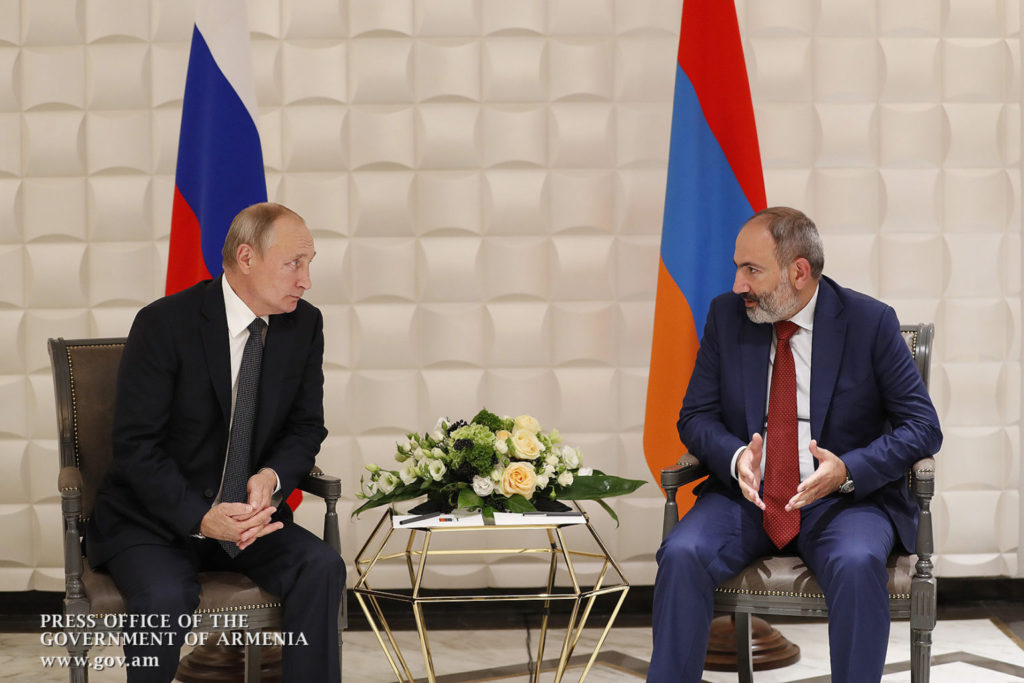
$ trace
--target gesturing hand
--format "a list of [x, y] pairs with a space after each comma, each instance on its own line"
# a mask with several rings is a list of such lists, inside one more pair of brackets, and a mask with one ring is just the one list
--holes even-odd
[[737, 478], [742, 492], [745, 498], [764, 510], [765, 506], [758, 493], [762, 476], [761, 465], [763, 450], [763, 437], [758, 433], [754, 433], [750, 442], [736, 460]]
[[816, 440], [811, 440], [809, 450], [819, 463], [816, 471], [797, 487], [797, 493], [789, 501], [785, 507], [787, 511], [803, 507], [826, 495], [836, 491], [845, 481], [847, 474], [846, 466], [841, 459], [829, 450], [818, 447]]

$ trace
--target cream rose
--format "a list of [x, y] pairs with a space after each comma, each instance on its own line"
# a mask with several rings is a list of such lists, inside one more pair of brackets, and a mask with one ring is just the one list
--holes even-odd
[[531, 463], [521, 462], [515, 462], [506, 467], [502, 475], [501, 488], [504, 494], [508, 496], [519, 494], [529, 500], [533, 495], [537, 485], [535, 469]]
[[534, 433], [524, 429], [518, 429], [512, 435], [515, 457], [521, 460], [532, 460], [537, 458], [544, 447]]
[[520, 430], [526, 430], [535, 435], [540, 432], [541, 428], [537, 419], [529, 415], [521, 415], [515, 418], [513, 431]]

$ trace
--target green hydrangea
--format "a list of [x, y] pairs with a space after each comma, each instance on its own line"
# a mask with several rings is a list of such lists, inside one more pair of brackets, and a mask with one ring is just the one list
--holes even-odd
[[[494, 449], [495, 435], [489, 428], [481, 424], [474, 423], [454, 430], [450, 435], [453, 447], [450, 457], [452, 468], [458, 471], [465, 465], [472, 469], [475, 473], [483, 475], [490, 473], [493, 466], [495, 453]], [[472, 448], [459, 447], [467, 440], [473, 443]]]

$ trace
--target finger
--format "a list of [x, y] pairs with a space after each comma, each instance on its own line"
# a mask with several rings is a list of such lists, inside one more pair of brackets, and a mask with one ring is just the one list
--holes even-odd
[[239, 548], [242, 549], [249, 546], [257, 539], [279, 530], [283, 528], [283, 522], [276, 522], [254, 529], [251, 534], [248, 532], [241, 537], [238, 543]]
[[238, 503], [220, 503], [218, 507], [221, 512], [229, 516], [237, 516], [249, 514], [253, 512], [252, 506], [247, 503], [236, 502]]

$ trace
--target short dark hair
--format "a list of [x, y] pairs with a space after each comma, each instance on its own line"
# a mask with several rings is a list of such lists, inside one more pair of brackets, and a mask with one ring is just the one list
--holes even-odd
[[820, 235], [813, 220], [797, 209], [779, 206], [767, 208], [755, 214], [748, 222], [764, 216], [768, 221], [767, 227], [775, 243], [775, 255], [780, 268], [785, 268], [797, 258], [805, 258], [809, 263], [812, 277], [816, 279], [820, 277], [824, 266], [824, 250]]
[[281, 217], [291, 216], [305, 222], [296, 212], [280, 204], [271, 202], [264, 202], [248, 206], [235, 216], [229, 228], [222, 250], [222, 263], [225, 268], [236, 264], [236, 255], [239, 246], [249, 243], [258, 254], [262, 255], [271, 242], [273, 224]]

